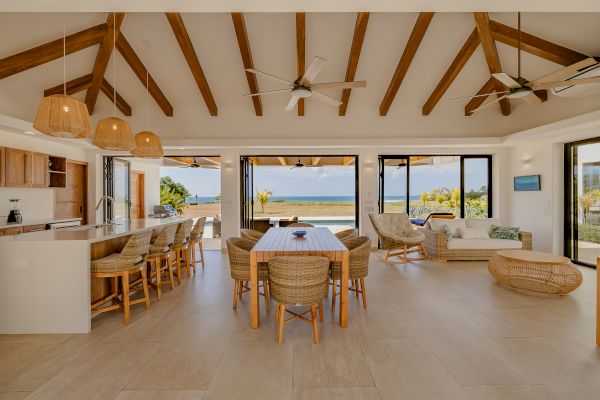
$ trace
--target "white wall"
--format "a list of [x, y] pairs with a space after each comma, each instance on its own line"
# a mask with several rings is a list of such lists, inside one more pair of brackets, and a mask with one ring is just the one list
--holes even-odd
[[[68, 140], [52, 139], [47, 140], [39, 135], [32, 135], [5, 130], [0, 130], [0, 147], [8, 147], [39, 152], [83, 162], [88, 162], [88, 154], [83, 148], [70, 144]], [[24, 188], [10, 188], [0, 187], [0, 221], [3, 221], [9, 210], [8, 200], [14, 198], [22, 199], [22, 212], [24, 219], [45, 218], [53, 217], [54, 211], [54, 189]]]

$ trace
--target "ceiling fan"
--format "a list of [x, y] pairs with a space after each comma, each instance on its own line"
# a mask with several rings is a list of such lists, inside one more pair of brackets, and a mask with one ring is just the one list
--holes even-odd
[[174, 162], [179, 165], [179, 168], [200, 168], [215, 169], [219, 169], [219, 167], [215, 165], [202, 165], [197, 162], [196, 157], [183, 157], [175, 156], [173, 157], [167, 157], [167, 159]]
[[318, 83], [312, 83], [317, 75], [327, 62], [324, 58], [314, 57], [311, 63], [305, 72], [303, 76], [299, 77], [293, 82], [255, 69], [246, 69], [246, 71], [254, 74], [261, 75], [269, 79], [285, 84], [288, 88], [256, 93], [247, 94], [243, 96], [256, 96], [286, 92], [290, 92], [291, 98], [285, 109], [287, 111], [293, 110], [300, 99], [312, 97], [325, 103], [335, 106], [340, 106], [342, 102], [325, 94], [320, 91], [322, 89], [332, 89], [359, 88], [366, 87], [367, 81], [336, 82]]
[[300, 158], [298, 158], [298, 161], [289, 169], [302, 168], [319, 168], [323, 166], [321, 165], [310, 165], [312, 164], [307, 165], [303, 163], [302, 163]]
[[575, 73], [590, 66], [600, 63], [600, 58], [589, 57], [580, 61], [533, 80], [529, 81], [521, 76], [521, 16], [519, 11], [518, 16], [518, 76], [515, 78], [505, 73], [493, 73], [491, 75], [505, 86], [507, 90], [478, 95], [454, 98], [450, 100], [466, 99], [497, 94], [503, 94], [503, 95], [473, 110], [472, 112], [478, 111], [502, 100], [506, 98], [511, 99], [522, 99], [531, 104], [537, 104], [543, 101], [534, 93], [536, 90], [547, 89], [594, 83], [600, 83], [600, 77], [592, 77], [588, 78], [564, 80]]

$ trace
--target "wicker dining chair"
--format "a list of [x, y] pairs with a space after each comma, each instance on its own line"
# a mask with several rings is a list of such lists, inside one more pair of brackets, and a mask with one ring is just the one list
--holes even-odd
[[309, 223], [296, 222], [296, 223], [289, 224], [287, 227], [314, 227], [314, 225]]
[[[171, 224], [158, 231], [156, 238], [151, 244], [147, 260], [149, 273], [148, 274], [149, 285], [156, 289], [159, 302], [162, 296], [162, 286], [167, 285], [167, 279], [171, 289], [174, 290], [174, 283], [172, 253], [172, 247], [174, 243], [177, 226], [176, 224]], [[163, 281], [163, 275], [165, 275], [165, 281]]]
[[196, 272], [196, 265], [198, 261], [196, 261], [196, 253], [195, 249], [196, 245], [198, 245], [200, 257], [200, 261], [203, 269], [205, 265], [203, 250], [203, 246], [202, 239], [204, 233], [204, 229], [206, 222], [206, 217], [201, 217], [196, 221], [190, 234], [189, 244], [191, 256], [191, 263], [194, 273]]
[[188, 279], [191, 276], [190, 271], [190, 265], [189, 261], [191, 257], [189, 257], [189, 241], [193, 223], [192, 220], [187, 220], [179, 223], [176, 233], [174, 243], [172, 249], [175, 254], [175, 264], [178, 284], [181, 284], [181, 278], [182, 270], [187, 272]]
[[[91, 306], [91, 314], [94, 315], [113, 310], [123, 309], [124, 317], [124, 324], [130, 324], [130, 306], [134, 304], [145, 303], [146, 310], [150, 308], [150, 302], [148, 290], [146, 271], [146, 261], [149, 250], [152, 230], [133, 233], [120, 253], [114, 253], [91, 262], [91, 274], [92, 278], [112, 278], [113, 288], [113, 293], [95, 302]], [[141, 273], [140, 285], [130, 286], [130, 279], [131, 275], [136, 273]], [[130, 300], [130, 293], [143, 289], [144, 297], [136, 300]], [[119, 289], [119, 277], [121, 280], [121, 291]], [[119, 302], [119, 292], [121, 292], [122, 300]], [[112, 300], [112, 304], [108, 305], [105, 304]]]
[[339, 240], [344, 241], [358, 236], [360, 234], [359, 233], [358, 229], [352, 228], [348, 229], [346, 229], [335, 234], [335, 235]]
[[249, 229], [240, 229], [240, 234], [242, 239], [250, 240], [256, 242], [261, 239], [264, 235], [264, 233], [255, 230]]
[[[368, 274], [369, 261], [371, 246], [371, 242], [369, 238], [364, 236], [359, 236], [347, 240], [343, 242], [350, 251], [349, 260], [349, 278], [353, 284], [349, 290], [353, 290], [358, 298], [359, 292], [362, 296], [363, 308], [367, 308], [365, 280]], [[340, 261], [335, 261], [331, 263], [331, 277], [333, 286], [332, 293], [332, 311], [335, 312], [336, 298], [339, 293], [337, 292], [338, 282], [341, 282], [341, 268], [342, 266]]]
[[[242, 300], [242, 294], [250, 290], [247, 284], [251, 280], [250, 275], [250, 252], [256, 242], [249, 240], [234, 237], [230, 237], [226, 242], [228, 251], [231, 276], [234, 280], [233, 310], [237, 309], [238, 299]], [[267, 312], [270, 311], [269, 288], [269, 275], [267, 263], [257, 263], [258, 273], [258, 281], [262, 283], [263, 293], [258, 293], [265, 297], [265, 307]]]
[[[313, 328], [314, 343], [319, 343], [319, 338], [317, 316], [317, 310], [319, 314], [319, 320], [323, 322], [323, 300], [328, 289], [328, 283], [329, 259], [325, 257], [311, 256], [278, 256], [270, 259], [268, 264], [272, 295], [277, 302], [275, 320], [278, 325], [278, 343], [281, 344], [283, 340], [284, 325], [289, 322], [298, 319], [311, 323]], [[302, 312], [295, 312], [287, 309], [287, 306], [310, 306], [309, 310]], [[286, 320], [286, 311], [294, 317]], [[311, 315], [310, 320], [305, 316], [309, 311]]]

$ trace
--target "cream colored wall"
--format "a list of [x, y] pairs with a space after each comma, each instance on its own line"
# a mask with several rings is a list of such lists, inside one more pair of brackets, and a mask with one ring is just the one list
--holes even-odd
[[[71, 145], [68, 140], [46, 140], [42, 137], [38, 135], [31, 135], [23, 133], [19, 133], [4, 129], [0, 129], [0, 147], [9, 147], [26, 150], [34, 151], [67, 158], [72, 160], [88, 162], [88, 155], [87, 151], [79, 147]], [[0, 221], [4, 221], [4, 216], [8, 215], [8, 199], [17, 198], [22, 200], [22, 213], [25, 219], [42, 218], [53, 217], [54, 209], [54, 189], [14, 188], [10, 188], [0, 187]]]

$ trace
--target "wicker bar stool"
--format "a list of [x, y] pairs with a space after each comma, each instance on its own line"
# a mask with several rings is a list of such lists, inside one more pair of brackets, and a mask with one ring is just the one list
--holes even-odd
[[[237, 306], [238, 298], [241, 299], [243, 294], [251, 289], [244, 283], [250, 281], [250, 250], [254, 247], [255, 242], [244, 239], [232, 237], [226, 240], [229, 258], [231, 276], [234, 280], [233, 310], [236, 310]], [[267, 312], [270, 311], [269, 286], [269, 278], [268, 267], [266, 263], [258, 263], [258, 281], [262, 283], [263, 289], [263, 293], [258, 292], [265, 297], [265, 307]]]
[[191, 275], [190, 273], [189, 240], [192, 228], [192, 220], [186, 220], [178, 225], [173, 246], [172, 249], [175, 255], [175, 262], [178, 284], [181, 284], [181, 277], [182, 269], [187, 272], [188, 279]]
[[358, 229], [352, 228], [351, 228], [339, 232], [334, 235], [342, 242], [344, 241], [358, 236], [359, 234]]
[[[114, 253], [91, 262], [91, 276], [95, 278], [112, 278], [113, 282], [113, 293], [100, 300], [97, 301], [91, 305], [91, 313], [93, 315], [117, 309], [123, 308], [125, 325], [130, 323], [130, 306], [134, 304], [145, 303], [146, 309], [150, 309], [150, 302], [148, 290], [146, 271], [146, 260], [149, 250], [152, 231], [143, 231], [135, 233], [130, 237], [125, 246], [120, 253]], [[130, 288], [130, 274], [141, 272], [140, 289], [136, 286]], [[143, 290], [145, 297], [135, 300], [130, 300], [131, 291]], [[121, 284], [122, 302], [118, 302], [119, 290], [118, 281], [121, 277]], [[101, 307], [106, 303], [112, 299], [112, 304], [107, 306]]]
[[[319, 313], [319, 319], [323, 321], [323, 312], [322, 303], [328, 288], [328, 274], [330, 262], [328, 258], [313, 256], [278, 256], [270, 259], [268, 263], [272, 294], [277, 303], [275, 320], [278, 325], [278, 343], [281, 344], [283, 340], [284, 324], [297, 319], [302, 320], [312, 324], [313, 330], [314, 342], [319, 344], [319, 338], [317, 316], [317, 309]], [[287, 305], [296, 306], [310, 306], [309, 310], [299, 313], [286, 309]], [[287, 310], [293, 317], [286, 320], [285, 314]], [[304, 316], [308, 312], [312, 313], [310, 319]]]
[[190, 238], [189, 243], [191, 255], [191, 263], [194, 273], [196, 272], [196, 255], [195, 248], [197, 244], [199, 248], [200, 259], [203, 269], [205, 265], [203, 250], [202, 237], [204, 233], [204, 229], [206, 221], [206, 217], [201, 217], [196, 221], [190, 234]]
[[293, 223], [288, 225], [287, 227], [314, 227], [314, 225], [309, 223], [308, 223], [296, 222], [298, 223]]
[[255, 230], [249, 229], [240, 229], [240, 234], [242, 239], [250, 240], [256, 242], [261, 239], [264, 235], [264, 233]]
[[[151, 244], [147, 260], [148, 268], [148, 280], [150, 285], [156, 289], [159, 302], [162, 296], [162, 286], [167, 285], [167, 281], [162, 280], [164, 274], [172, 291], [174, 288], [173, 265], [172, 256], [172, 247], [174, 243], [177, 225], [171, 224], [160, 230], [157, 237]], [[152, 281], [155, 277], [155, 282]]]
[[[369, 238], [364, 236], [354, 237], [343, 242], [350, 251], [349, 260], [349, 278], [353, 284], [349, 290], [353, 290], [358, 298], [359, 292], [362, 296], [363, 308], [367, 308], [365, 278], [368, 274], [369, 259], [371, 247], [371, 242]], [[335, 261], [331, 263], [331, 277], [333, 285], [332, 294], [332, 311], [335, 311], [336, 298], [338, 295], [337, 291], [338, 283], [341, 279], [341, 262]]]

